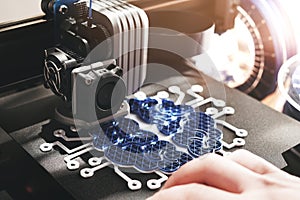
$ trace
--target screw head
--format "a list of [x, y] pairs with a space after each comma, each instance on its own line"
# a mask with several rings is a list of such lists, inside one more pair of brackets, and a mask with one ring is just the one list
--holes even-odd
[[59, 8], [59, 12], [64, 15], [65, 14], [68, 12], [68, 7], [65, 5], [61, 5]]
[[91, 85], [93, 81], [91, 78], [87, 78], [86, 80], [85, 78], [85, 84], [87, 85]]

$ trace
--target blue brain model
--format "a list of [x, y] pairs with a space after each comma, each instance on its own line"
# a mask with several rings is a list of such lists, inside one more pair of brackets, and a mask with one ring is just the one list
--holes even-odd
[[[120, 166], [125, 167], [133, 167], [142, 172], [151, 172], [159, 170], [165, 173], [171, 173], [175, 171], [185, 163], [204, 154], [220, 150], [222, 147], [221, 141], [222, 137], [222, 132], [216, 126], [214, 119], [202, 112], [195, 112], [192, 107], [184, 105], [174, 105], [174, 102], [164, 99], [160, 103], [154, 99], [148, 98], [144, 100], [132, 99], [129, 100], [130, 110], [131, 114], [137, 115], [143, 122], [155, 125], [162, 135], [172, 139], [166, 140], [160, 140], [158, 136], [154, 133], [149, 131], [143, 130], [139, 127], [139, 123], [134, 120], [125, 117], [121, 117], [101, 125], [101, 130], [93, 130], [93, 143], [96, 149], [103, 151], [107, 159]], [[178, 151], [179, 147], [186, 151]]]

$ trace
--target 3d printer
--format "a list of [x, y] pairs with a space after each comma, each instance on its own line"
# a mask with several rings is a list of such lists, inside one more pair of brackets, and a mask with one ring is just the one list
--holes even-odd
[[[72, 104], [73, 115], [78, 119], [90, 122], [105, 118], [117, 112], [119, 109], [125, 96], [125, 90], [130, 94], [138, 89], [142, 84], [145, 78], [147, 55], [147, 49], [149, 25], [148, 18], [150, 18], [150, 26], [155, 26], [159, 25], [165, 28], [173, 28], [168, 18], [164, 23], [158, 23], [162, 18], [183, 17], [183, 21], [187, 21], [188, 13], [183, 16], [179, 13], [168, 11], [163, 11], [164, 15], [154, 9], [155, 12], [148, 8], [148, 17], [142, 9], [144, 5], [133, 6], [132, 4], [120, 1], [114, 1], [110, 2], [106, 1], [48, 1], [42, 1], [42, 8], [45, 13], [48, 21], [53, 21], [55, 30], [54, 37], [56, 43], [55, 47], [50, 48], [45, 51], [44, 78], [46, 84], [56, 95], [61, 96], [64, 101]], [[230, 10], [228, 13], [218, 20], [217, 31], [222, 31], [233, 27], [233, 20], [236, 14], [236, 2], [228, 1], [225, 8]], [[197, 35], [196, 40], [201, 38], [199, 42], [203, 45], [208, 39], [201, 35]], [[57, 111], [62, 119], [65, 113], [61, 114], [68, 105]], [[215, 17], [216, 10], [206, 14]], [[96, 109], [96, 117], [91, 113]], [[198, 18], [193, 18], [190, 20], [201, 20]], [[194, 1], [191, 6], [197, 6]], [[181, 28], [179, 31], [189, 31]], [[195, 25], [197, 24], [189, 24], [186, 27]], [[198, 32], [205, 31], [206, 27]], [[201, 3], [201, 7], [207, 7]], [[68, 116], [72, 115], [70, 110]]]
[[[116, 112], [120, 106], [126, 91], [130, 93], [138, 88], [146, 75], [146, 71], [139, 69], [135, 80], [122, 77], [127, 71], [124, 63], [128, 63], [127, 70], [138, 63], [135, 59], [130, 63], [129, 55], [120, 58], [114, 54], [113, 45], [109, 40], [104, 44], [104, 51], [96, 57], [83, 58], [95, 47], [103, 41], [115, 34], [109, 18], [102, 19], [101, 8], [112, 1], [93, 1], [94, 8], [90, 6], [88, 1], [69, 1], [42, 1], [42, 6], [45, 12], [46, 16], [14, 23], [1, 25], [0, 41], [2, 46], [1, 50], [3, 70], [1, 74], [1, 94], [4, 106], [1, 106], [1, 126], [20, 142], [14, 131], [34, 124], [48, 118], [56, 103], [61, 105], [61, 102], [41, 88], [34, 89], [45, 80], [48, 87], [65, 101], [75, 105], [82, 100], [74, 100], [72, 93], [74, 80], [78, 81], [77, 91], [83, 92], [81, 98], [93, 93], [94, 97], [89, 104], [91, 109], [98, 109], [97, 120]], [[238, 88], [260, 99], [273, 90], [275, 86], [276, 79], [274, 75], [284, 59], [295, 51], [291, 37], [283, 37], [271, 23], [274, 18], [268, 19], [265, 8], [275, 4], [270, 1], [268, 5], [255, 1], [214, 0], [214, 1], [196, 0], [176, 1], [168, 0], [155, 1], [141, 0], [139, 1], [126, 1], [147, 14], [150, 25], [154, 23], [149, 16], [158, 11], [176, 11], [182, 9], [188, 12], [199, 12], [213, 19], [216, 25], [216, 32], [220, 34], [236, 26], [235, 21], [243, 22], [254, 45], [254, 56], [249, 65], [254, 66]], [[253, 150], [276, 163], [283, 163], [275, 155], [282, 153], [288, 147], [294, 146], [299, 126], [295, 123], [278, 114], [273, 112], [237, 91], [226, 89], [228, 93], [228, 100], [244, 113], [248, 114], [246, 121], [241, 114], [240, 119], [235, 119], [238, 124], [248, 128], [251, 133], [248, 148]], [[33, 196], [46, 198], [44, 194], [58, 198], [70, 198], [65, 191], [56, 188], [62, 187], [30, 157], [22, 149], [20, 145], [4, 137], [4, 146], [1, 142], [1, 152], [11, 152], [14, 164], [18, 160], [22, 161], [23, 168], [10, 164], [8, 158], [0, 159], [6, 169], [0, 171], [4, 181], [0, 185], [1, 191], [6, 189], [10, 195], [16, 190], [15, 197]], [[280, 123], [288, 122], [294, 133], [283, 141], [279, 139], [276, 144], [271, 141], [260, 140], [263, 133], [264, 137], [281, 138], [283, 129], [268, 131], [275, 119]], [[71, 179], [66, 176], [66, 182], [72, 183], [63, 186], [68, 188], [68, 192], [77, 197], [83, 195], [75, 192], [77, 183], [83, 191], [91, 185], [101, 189], [104, 183], [92, 181], [81, 185], [78, 180], [74, 181], [74, 176], [70, 175]], [[116, 102], [111, 102], [115, 85], [118, 89]], [[106, 171], [110, 183], [116, 184], [115, 179]], [[24, 135], [29, 136], [34, 134], [27, 134], [36, 129], [30, 127]], [[230, 74], [225, 74], [225, 78], [230, 81], [234, 79]], [[90, 77], [97, 80], [95, 85], [91, 87]], [[167, 26], [172, 19], [167, 19], [161, 26]], [[268, 116], [260, 122], [257, 122], [257, 117]], [[8, 176], [7, 170], [12, 170], [15, 176]], [[82, 116], [86, 121], [94, 121], [90, 117]], [[111, 192], [103, 187], [103, 195]], [[210, 84], [217, 87], [217, 83], [211, 80]], [[145, 57], [139, 61], [143, 67]], [[30, 175], [31, 182], [22, 181], [27, 179]], [[106, 98], [102, 99], [102, 94], [108, 94]], [[269, 120], [271, 112], [275, 117]], [[140, 55], [146, 55], [144, 51], [140, 51]], [[31, 117], [19, 117], [27, 114]], [[117, 9], [110, 12], [118, 13]], [[267, 150], [273, 149], [273, 154]], [[143, 191], [142, 196], [149, 191]], [[63, 107], [70, 107], [69, 103]], [[258, 113], [251, 112], [258, 109]]]

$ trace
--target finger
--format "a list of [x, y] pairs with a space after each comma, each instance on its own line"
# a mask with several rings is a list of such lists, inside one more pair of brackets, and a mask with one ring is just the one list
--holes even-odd
[[258, 175], [257, 174], [229, 159], [220, 156], [215, 154], [207, 154], [201, 159], [195, 159], [182, 166], [182, 167], [171, 176], [169, 178], [162, 189], [169, 188], [173, 186], [186, 184], [193, 183], [198, 183], [208, 185], [214, 187], [231, 192], [238, 193], [242, 192], [246, 188], [246, 184], [251, 184], [249, 180], [253, 180], [252, 176], [253, 177]]
[[277, 172], [281, 171], [281, 170], [273, 165], [262, 158], [246, 150], [240, 149], [242, 150], [238, 150], [232, 153], [227, 156], [226, 157], [249, 169], [254, 172], [260, 174], [265, 174]]
[[236, 194], [228, 192], [215, 188], [201, 184], [197, 184], [193, 183], [195, 184], [191, 184], [176, 186], [157, 192], [155, 195], [150, 198], [146, 199], [149, 200], [161, 200], [168, 199], [177, 200], [188, 199], [207, 200], [214, 200], [218, 199], [227, 200], [231, 200], [236, 199]]

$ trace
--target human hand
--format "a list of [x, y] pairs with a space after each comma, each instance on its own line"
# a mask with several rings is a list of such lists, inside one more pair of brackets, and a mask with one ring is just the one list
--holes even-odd
[[284, 199], [293, 200], [300, 200], [300, 179], [294, 176], [288, 174], [261, 158], [245, 150], [238, 150], [228, 156], [224, 157], [214, 154], [208, 154], [203, 156], [203, 157], [189, 162], [183, 166], [171, 176], [160, 191], [147, 200], [162, 200], [166, 199], [179, 200], [187, 199], [208, 200], [224, 199], [225, 200], [258, 200], [262, 199], [267, 200], [280, 200]]

